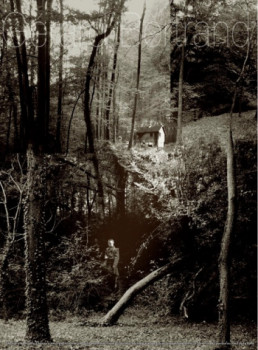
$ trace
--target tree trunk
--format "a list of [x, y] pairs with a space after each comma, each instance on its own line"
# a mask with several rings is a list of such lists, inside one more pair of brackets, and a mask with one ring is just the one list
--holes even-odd
[[[29, 83], [28, 67], [27, 52], [26, 43], [24, 31], [24, 25], [23, 20], [20, 15], [19, 18], [19, 22], [20, 42], [22, 63], [22, 65], [23, 85], [25, 102], [27, 110], [28, 122], [29, 123], [33, 121], [33, 116], [34, 118], [33, 111], [32, 99]], [[20, 0], [16, 0], [16, 5], [18, 13], [22, 13], [21, 5], [21, 1]]]
[[[17, 121], [17, 104], [16, 102], [13, 84], [14, 77], [12, 69], [8, 74], [8, 76], [7, 85], [10, 104], [9, 109], [10, 115], [10, 119], [13, 118], [14, 130], [14, 151], [17, 151], [19, 141], [19, 137]], [[7, 153], [8, 151], [8, 146], [6, 151]], [[8, 138], [10, 136], [7, 136], [7, 140]]]
[[[37, 15], [39, 20], [37, 21], [38, 41], [38, 89], [37, 120], [32, 119], [28, 125], [27, 169], [27, 179], [26, 196], [24, 206], [25, 249], [26, 296], [26, 310], [27, 314], [26, 331], [26, 339], [30, 341], [37, 341], [44, 342], [51, 341], [49, 329], [46, 293], [44, 245], [45, 221], [45, 202], [46, 180], [46, 162], [44, 154], [47, 144], [49, 113], [49, 87], [50, 79], [49, 62], [50, 32], [49, 32], [50, 20], [51, 0], [37, 0]], [[48, 16], [46, 16], [46, 3], [47, 5]], [[47, 30], [45, 30], [45, 22]]]
[[105, 325], [113, 325], [119, 318], [135, 297], [139, 294], [150, 285], [156, 281], [160, 279], [167, 274], [171, 272], [171, 269], [182, 261], [182, 257], [175, 257], [171, 262], [164, 266], [152, 272], [144, 278], [139, 281], [127, 290], [121, 298], [111, 310], [101, 319], [100, 324]]
[[[113, 93], [113, 142], [116, 143], [117, 137], [117, 118], [118, 120], [117, 112], [116, 95], [116, 88], [115, 86]], [[116, 85], [117, 85], [118, 77], [117, 78], [115, 84]]]
[[17, 113], [17, 104], [15, 101], [13, 104], [13, 115], [14, 131], [14, 151], [17, 152], [19, 143], [19, 134], [18, 130]]
[[3, 311], [3, 316], [6, 321], [8, 318], [7, 296], [8, 294], [7, 286], [8, 280], [8, 273], [9, 259], [11, 255], [13, 244], [15, 239], [17, 226], [19, 221], [23, 195], [23, 188], [22, 181], [18, 186], [15, 182], [11, 176], [12, 181], [16, 186], [19, 191], [19, 197], [16, 208], [15, 212], [11, 216], [8, 206], [7, 197], [3, 183], [0, 180], [0, 188], [1, 186], [3, 200], [1, 202], [4, 207], [6, 219], [6, 240], [3, 247], [0, 274], [0, 300], [2, 305]]
[[7, 155], [9, 153], [10, 139], [11, 125], [13, 109], [13, 107], [10, 103], [9, 108], [9, 114], [7, 130], [6, 137], [5, 154]]
[[45, 50], [46, 60], [46, 69], [45, 67], [46, 73], [46, 91], [45, 95], [46, 111], [45, 124], [46, 122], [46, 136], [48, 139], [49, 132], [49, 128], [50, 108], [50, 77], [51, 71], [50, 67], [51, 61], [50, 51], [51, 41], [51, 24], [52, 4], [53, 0], [44, 0], [47, 2], [46, 17], [46, 46]]
[[51, 340], [49, 329], [46, 293], [44, 245], [45, 223], [45, 216], [46, 166], [46, 161], [43, 155], [36, 155], [30, 144], [27, 151], [27, 180], [26, 195], [24, 209], [25, 247], [25, 260], [26, 282], [26, 303], [27, 317], [26, 340], [33, 341], [47, 342]]
[[99, 46], [104, 39], [109, 36], [115, 25], [117, 21], [118, 17], [120, 17], [121, 12], [123, 8], [125, 0], [121, 0], [120, 7], [115, 15], [111, 23], [106, 30], [106, 31], [101, 34], [97, 35], [94, 41], [93, 47], [90, 58], [86, 74], [85, 86], [84, 105], [84, 117], [86, 125], [87, 131], [87, 135], [89, 147], [89, 151], [92, 155], [92, 159], [94, 167], [96, 174], [98, 186], [98, 193], [103, 215], [104, 215], [104, 193], [103, 186], [101, 178], [99, 166], [99, 162], [95, 151], [95, 147], [93, 129], [91, 117], [90, 100], [90, 86], [92, 78], [92, 72], [94, 65], [95, 59], [97, 52]]
[[101, 203], [103, 214], [104, 212], [104, 192], [100, 174], [99, 166], [99, 162], [95, 150], [95, 146], [91, 116], [90, 101], [90, 85], [92, 77], [92, 71], [97, 51], [98, 46], [102, 40], [106, 36], [104, 35], [102, 36], [97, 36], [94, 43], [90, 59], [87, 70], [86, 77], [85, 85], [84, 106], [84, 117], [86, 125], [88, 144], [89, 142], [89, 151], [93, 156], [93, 163], [97, 177], [99, 196]]
[[230, 246], [230, 242], [232, 234], [234, 228], [235, 214], [235, 204], [236, 196], [234, 164], [234, 152], [232, 134], [231, 128], [228, 132], [227, 166], [227, 176], [228, 198], [228, 206], [227, 219], [224, 233], [222, 238], [220, 255], [219, 259], [220, 281], [219, 313], [219, 343], [230, 343], [230, 325], [228, 312], [229, 306], [229, 269], [230, 263], [229, 258]]
[[182, 120], [183, 100], [183, 83], [184, 67], [185, 49], [185, 45], [184, 40], [182, 45], [181, 52], [180, 70], [179, 75], [179, 82], [178, 101], [178, 109], [177, 128], [177, 136], [176, 140], [177, 144], [181, 144], [182, 142]]
[[[46, 149], [48, 137], [49, 109], [49, 95], [50, 73], [49, 69], [50, 61], [50, 57], [49, 50], [50, 46], [49, 17], [48, 19], [50, 10], [49, 7], [52, 0], [41, 0], [37, 0], [37, 12], [38, 19], [37, 23], [38, 39], [38, 90], [37, 119], [36, 132], [32, 130], [30, 137], [33, 138], [36, 134], [37, 138], [32, 141], [38, 144], [38, 147]], [[48, 16], [46, 10], [46, 1], [47, 1], [47, 8]]]
[[120, 42], [120, 30], [121, 22], [120, 24], [121, 18], [119, 21], [118, 27], [117, 38], [114, 51], [113, 64], [111, 78], [109, 92], [108, 96], [108, 100], [106, 110], [106, 139], [109, 140], [110, 138], [110, 113], [112, 101], [112, 97], [114, 93], [115, 88], [116, 72], [117, 65], [118, 53]]
[[136, 90], [134, 100], [134, 104], [132, 117], [132, 121], [130, 137], [128, 148], [129, 150], [133, 147], [134, 137], [134, 132], [136, 115], [138, 98], [139, 90], [140, 77], [141, 67], [141, 59], [142, 43], [143, 23], [145, 15], [146, 9], [146, 2], [145, 0], [143, 10], [140, 22], [139, 38], [138, 49], [138, 64], [137, 71]]
[[[12, 38], [15, 49], [17, 65], [18, 73], [19, 88], [19, 92], [21, 111], [20, 134], [20, 138], [21, 148], [25, 149], [28, 136], [28, 123], [32, 116], [28, 114], [31, 110], [32, 104], [30, 98], [28, 79], [26, 46], [25, 43], [25, 38], [23, 25], [23, 21], [19, 15], [19, 21], [20, 43], [18, 39], [16, 32], [16, 24], [14, 19], [12, 19]], [[21, 12], [21, 7], [20, 0], [16, 0], [17, 11]], [[12, 12], [15, 12], [14, 1], [10, 0], [10, 7]]]
[[60, 6], [60, 39], [59, 60], [59, 71], [58, 92], [58, 100], [57, 117], [56, 138], [56, 144], [57, 152], [61, 152], [61, 129], [62, 113], [63, 93], [63, 66], [64, 46], [64, 38], [63, 17], [63, 0], [59, 0]]
[[229, 118], [227, 149], [227, 179], [228, 203], [227, 218], [224, 231], [221, 242], [221, 248], [219, 258], [220, 288], [220, 292], [218, 305], [219, 315], [219, 339], [218, 339], [220, 346], [216, 349], [224, 349], [230, 346], [230, 330], [229, 307], [229, 290], [230, 268], [230, 247], [231, 239], [234, 228], [236, 213], [236, 182], [235, 169], [234, 148], [232, 132], [232, 126], [233, 112], [235, 105], [239, 86], [243, 77], [245, 69], [249, 56], [251, 39], [253, 32], [249, 35], [248, 41], [247, 50], [245, 59], [243, 63], [241, 71], [237, 80], [235, 86]]
[[8, 320], [8, 311], [6, 299], [7, 299], [7, 293], [8, 271], [8, 266], [11, 248], [13, 243], [13, 236], [11, 230], [10, 216], [9, 214], [8, 207], [7, 198], [4, 186], [2, 182], [0, 180], [0, 185], [2, 193], [3, 200], [1, 201], [3, 205], [5, 210], [6, 222], [6, 240], [4, 244], [2, 255], [0, 275], [0, 301], [2, 308], [2, 312], [4, 320]]
[[177, 118], [175, 118], [175, 113], [173, 110], [175, 106], [174, 105], [173, 91], [174, 91], [174, 79], [173, 75], [174, 71], [173, 64], [174, 59], [174, 55], [176, 51], [177, 45], [173, 45], [173, 41], [175, 36], [175, 34], [172, 23], [175, 21], [175, 15], [174, 0], [169, 0], [170, 14], [170, 65], [169, 70], [170, 68], [170, 112], [167, 129], [166, 141], [169, 142], [175, 142], [176, 140], [177, 126]]
[[116, 111], [113, 113], [115, 114], [114, 127], [115, 133], [114, 131], [115, 137], [114, 142], [118, 141], [117, 140], [117, 137], [119, 137], [120, 119], [119, 114], [120, 112], [119, 105], [116, 106], [115, 102], [114, 104], [114, 108], [116, 108]]
[[[177, 128], [177, 132], [176, 143], [181, 145], [182, 141], [182, 123], [183, 103], [183, 87], [184, 71], [185, 51], [186, 42], [187, 40], [185, 31], [184, 29], [183, 35], [184, 35], [182, 43], [181, 53], [180, 66], [179, 78], [178, 95], [178, 109]], [[184, 28], [186, 28], [187, 22], [187, 18], [188, 4], [189, 0], [185, 0], [184, 11], [184, 18], [183, 22]]]
[[126, 189], [127, 173], [123, 166], [120, 165], [118, 159], [115, 159], [115, 165], [117, 180], [116, 206], [117, 218], [120, 219], [124, 217], [125, 216], [126, 208], [125, 201], [126, 203], [126, 198], [125, 193]]
[[86, 91], [82, 90], [79, 94], [74, 104], [71, 115], [69, 121], [67, 135], [66, 151], [66, 155], [68, 154], [69, 150], [69, 145], [71, 129], [73, 119], [75, 110], [80, 98], [84, 93]]
[[13, 241], [11, 235], [8, 235], [3, 251], [3, 255], [1, 263], [0, 287], [0, 301], [2, 306], [2, 310], [3, 318], [6, 322], [8, 320], [9, 316], [7, 304], [7, 298], [8, 290], [7, 292], [8, 274], [8, 268], [10, 255], [12, 246], [13, 246]]

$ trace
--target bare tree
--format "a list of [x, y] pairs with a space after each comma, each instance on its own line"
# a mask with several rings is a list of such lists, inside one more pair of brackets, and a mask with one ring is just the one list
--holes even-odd
[[[3, 311], [3, 316], [6, 321], [8, 319], [7, 298], [7, 291], [8, 271], [9, 261], [12, 249], [11, 249], [15, 240], [17, 233], [17, 229], [21, 214], [22, 202], [25, 185], [24, 177], [18, 154], [17, 157], [17, 162], [19, 165], [20, 172], [18, 182], [13, 174], [14, 166], [8, 171], [1, 171], [0, 174], [1, 178], [5, 178], [5, 180], [1, 179], [0, 181], [1, 197], [0, 195], [1, 201], [0, 203], [4, 208], [6, 224], [6, 232], [2, 255], [0, 265], [0, 300], [2, 305]], [[12, 213], [8, 204], [8, 191], [6, 183], [10, 183], [14, 187], [17, 192], [17, 203], [14, 214]]]
[[138, 46], [138, 59], [137, 72], [136, 85], [136, 89], [134, 99], [134, 103], [132, 116], [132, 120], [130, 138], [129, 142], [128, 149], [131, 149], [133, 145], [134, 137], [134, 132], [136, 115], [138, 98], [139, 90], [140, 77], [141, 69], [141, 63], [142, 43], [143, 25], [146, 9], [146, 2], [145, 0], [142, 15], [140, 21], [139, 39]]
[[103, 40], [110, 35], [111, 31], [112, 31], [121, 15], [124, 6], [125, 0], [121, 0], [117, 8], [114, 2], [113, 7], [114, 14], [112, 19], [109, 15], [109, 22], [105, 31], [101, 33], [96, 36], [94, 42], [87, 69], [86, 74], [85, 84], [84, 105], [84, 117], [86, 125], [87, 131], [87, 136], [89, 147], [89, 151], [93, 156], [92, 160], [98, 181], [98, 185], [99, 199], [100, 200], [103, 213], [104, 213], [104, 194], [103, 187], [100, 174], [99, 163], [95, 149], [94, 136], [91, 115], [91, 98], [90, 89], [92, 77], [92, 73], [98, 48]]
[[235, 166], [234, 147], [232, 131], [233, 112], [239, 90], [248, 60], [250, 52], [251, 40], [254, 29], [249, 34], [246, 55], [241, 71], [236, 81], [234, 91], [231, 108], [229, 116], [227, 143], [227, 181], [228, 201], [227, 218], [221, 242], [221, 246], [219, 258], [220, 286], [220, 292], [218, 305], [219, 313], [219, 344], [221, 344], [218, 349], [224, 349], [230, 345], [230, 329], [229, 306], [229, 286], [230, 264], [230, 249], [231, 239], [234, 229], [236, 214], [236, 183]]

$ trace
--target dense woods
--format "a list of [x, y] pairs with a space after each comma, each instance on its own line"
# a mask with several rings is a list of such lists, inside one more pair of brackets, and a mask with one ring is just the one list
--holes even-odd
[[[133, 12], [132, 0], [103, 0], [85, 4], [84, 10], [66, 0], [1, 0], [0, 88], [0, 317], [4, 320], [24, 320], [26, 324], [25, 339], [30, 342], [51, 342], [53, 338], [49, 323], [77, 316], [83, 321], [84, 327], [92, 326], [89, 315], [95, 314], [97, 327], [116, 325], [130, 307], [136, 312], [143, 309], [151, 316], [171, 320], [175, 317], [191, 323], [216, 322], [218, 332], [214, 335], [212, 349], [223, 349], [233, 345], [230, 327], [232, 323], [248, 324], [256, 319], [256, 183], [257, 157], [256, 150], [257, 36], [256, 3], [252, 0], [228, 0], [208, 2], [187, 0], [142, 1], [139, 13]], [[104, 265], [107, 242], [111, 237], [120, 251], [119, 278]], [[157, 142], [164, 132], [165, 144]]]

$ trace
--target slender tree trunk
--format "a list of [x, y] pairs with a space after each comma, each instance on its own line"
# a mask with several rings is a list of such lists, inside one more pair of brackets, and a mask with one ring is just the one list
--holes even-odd
[[[28, 137], [27, 133], [28, 129], [28, 117], [29, 119], [28, 111], [29, 100], [27, 99], [28, 91], [26, 91], [25, 83], [26, 79], [24, 75], [26, 64], [26, 59], [25, 61], [26, 55], [24, 58], [24, 53], [26, 53], [25, 42], [19, 43], [18, 38], [16, 32], [16, 25], [14, 19], [12, 19], [12, 38], [15, 49], [17, 65], [18, 72], [19, 90], [20, 103], [21, 111], [20, 134], [20, 138], [21, 148], [25, 149], [26, 145], [26, 141]], [[21, 41], [24, 34], [22, 28], [22, 21], [19, 22]], [[10, 7], [12, 12], [15, 12], [14, 1], [10, 0]], [[15, 1], [18, 6], [20, 9], [20, 1]], [[22, 45], [23, 48], [23, 56], [20, 51]]]
[[45, 24], [46, 20], [45, 7], [45, 0], [37, 0], [38, 16], [37, 26], [38, 34], [38, 71], [37, 94], [38, 98], [37, 109], [37, 127], [36, 134], [41, 138], [37, 141], [40, 145], [44, 144], [47, 134], [47, 124], [48, 116], [46, 119], [47, 111], [45, 99], [47, 94], [46, 89], [46, 37]]
[[95, 126], [96, 124], [95, 131], [95, 137], [98, 141], [99, 139], [99, 106], [97, 101], [96, 110], [96, 122]]
[[180, 70], [179, 75], [179, 82], [178, 101], [178, 109], [177, 128], [177, 136], [176, 140], [177, 144], [181, 144], [182, 142], [182, 120], [183, 100], [183, 84], [184, 68], [185, 48], [185, 43], [183, 42], [181, 50]]
[[126, 197], [125, 193], [126, 189], [127, 173], [123, 166], [120, 165], [118, 159], [115, 160], [115, 164], [117, 179], [117, 187], [116, 200], [116, 204], [117, 218], [121, 219], [125, 216], [126, 208]]
[[114, 124], [116, 139], [113, 141], [116, 142], [118, 135], [119, 137], [120, 125], [120, 119], [119, 112], [120, 114], [119, 106], [116, 106], [116, 110], [115, 121], [114, 120], [115, 124], [115, 126]]
[[0, 279], [0, 302], [2, 307], [2, 311], [4, 320], [8, 320], [9, 316], [8, 314], [7, 299], [7, 290], [8, 274], [8, 270], [9, 260], [11, 249], [13, 242], [13, 236], [11, 230], [10, 217], [8, 209], [8, 205], [7, 198], [4, 186], [2, 182], [0, 180], [0, 186], [2, 194], [3, 199], [1, 201], [4, 207], [5, 212], [6, 226], [6, 241], [4, 244], [2, 258], [1, 262]]
[[86, 195], [87, 211], [88, 221], [90, 224], [91, 217], [91, 213], [92, 207], [90, 201], [90, 191], [89, 189], [91, 185], [90, 180], [90, 178], [87, 174], [87, 182]]
[[13, 241], [11, 235], [9, 234], [7, 238], [7, 242], [5, 244], [3, 251], [3, 253], [0, 270], [1, 271], [0, 280], [0, 300], [2, 307], [3, 318], [6, 322], [8, 320], [9, 316], [8, 308], [7, 304], [8, 288], [7, 290], [8, 278], [8, 271], [9, 261], [11, 253], [11, 249], [13, 245]]
[[102, 211], [103, 216], [104, 214], [104, 193], [103, 186], [101, 178], [99, 166], [99, 162], [95, 151], [95, 147], [93, 129], [91, 117], [90, 100], [90, 87], [92, 76], [92, 72], [94, 65], [97, 52], [99, 46], [104, 39], [109, 36], [114, 27], [116, 23], [118, 18], [119, 18], [124, 5], [125, 0], [122, 0], [120, 4], [120, 8], [117, 13], [114, 17], [111, 23], [106, 30], [106, 31], [101, 34], [97, 35], [94, 41], [93, 47], [90, 58], [86, 74], [85, 86], [84, 105], [84, 117], [86, 125], [89, 148], [89, 152], [93, 155], [93, 163], [98, 181], [98, 189], [99, 199], [101, 203]]
[[109, 92], [108, 96], [108, 100], [106, 108], [106, 139], [109, 140], [110, 138], [110, 114], [112, 101], [112, 97], [114, 93], [115, 88], [116, 72], [117, 65], [118, 53], [120, 42], [120, 28], [121, 26], [120, 21], [122, 20], [119, 20], [118, 28], [117, 33], [117, 37], [114, 51], [113, 64], [111, 78]]
[[[27, 55], [26, 40], [24, 30], [24, 25], [23, 20], [20, 15], [19, 18], [19, 23], [20, 41], [21, 59], [22, 63], [22, 67], [23, 85], [24, 95], [27, 112], [28, 119], [28, 123], [32, 123], [34, 117], [33, 112], [32, 100], [31, 91], [29, 84], [28, 65]], [[16, 0], [16, 5], [18, 13], [22, 13], [21, 5], [21, 1], [20, 0]], [[28, 128], [28, 126], [25, 127]]]
[[185, 0], [184, 11], [184, 18], [183, 22], [184, 28], [182, 44], [181, 52], [180, 67], [179, 77], [178, 98], [178, 109], [177, 128], [177, 132], [176, 143], [181, 145], [182, 141], [182, 124], [183, 104], [183, 88], [184, 70], [185, 52], [186, 40], [187, 42], [186, 34], [186, 30], [187, 18], [188, 4], [189, 0]]
[[106, 36], [97, 36], [95, 40], [89, 63], [86, 75], [85, 89], [84, 102], [84, 120], [85, 118], [87, 136], [89, 147], [89, 151], [93, 156], [93, 163], [97, 178], [98, 186], [99, 198], [101, 202], [102, 211], [104, 215], [104, 193], [103, 186], [101, 178], [99, 166], [99, 162], [95, 150], [95, 146], [93, 130], [92, 122], [91, 118], [90, 99], [90, 85], [92, 77], [92, 71], [94, 64], [95, 57], [96, 55], [98, 46], [102, 40]]
[[33, 141], [38, 144], [41, 149], [46, 149], [48, 137], [49, 116], [50, 86], [50, 55], [49, 51], [50, 47], [50, 20], [51, 8], [52, 0], [37, 0], [38, 19], [37, 23], [38, 39], [38, 93], [37, 116], [37, 122], [35, 135], [37, 135], [37, 140]]
[[134, 105], [133, 109], [132, 120], [130, 138], [129, 142], [128, 149], [131, 149], [133, 147], [134, 137], [134, 132], [136, 115], [138, 98], [139, 90], [140, 77], [141, 67], [141, 59], [142, 43], [143, 23], [145, 15], [146, 9], [146, 2], [145, 0], [143, 10], [140, 22], [139, 38], [138, 51], [138, 64], [137, 71], [136, 90], [134, 100]]
[[[15, 212], [11, 215], [9, 210], [6, 191], [5, 190], [4, 185], [0, 180], [0, 186], [2, 194], [2, 198], [1, 203], [3, 206], [5, 211], [6, 227], [6, 240], [3, 247], [2, 252], [2, 257], [0, 271], [0, 299], [2, 306], [4, 319], [7, 320], [9, 315], [8, 314], [8, 308], [7, 303], [8, 291], [7, 287], [8, 281], [8, 272], [9, 260], [11, 255], [13, 244], [15, 239], [17, 227], [19, 221], [22, 202], [23, 196], [23, 191], [22, 170], [21, 173], [21, 177], [18, 185], [11, 176], [9, 180], [18, 188], [19, 194], [19, 198], [16, 207]], [[19, 159], [18, 160], [19, 167], [20, 166]]]
[[230, 343], [230, 332], [229, 309], [229, 273], [230, 263], [229, 259], [230, 247], [230, 242], [233, 230], [234, 229], [236, 197], [234, 165], [234, 152], [232, 134], [232, 130], [228, 130], [228, 135], [227, 163], [227, 176], [228, 198], [228, 206], [227, 219], [224, 233], [222, 238], [220, 255], [219, 259], [220, 281], [219, 313], [219, 343]]
[[51, 340], [49, 329], [46, 293], [44, 244], [45, 224], [45, 208], [46, 174], [46, 161], [44, 155], [36, 155], [31, 144], [27, 151], [27, 185], [24, 212], [25, 242], [25, 259], [26, 281], [26, 302], [27, 318], [26, 339], [30, 341], [38, 341], [43, 342]]
[[229, 307], [230, 265], [230, 248], [231, 238], [234, 230], [234, 226], [236, 215], [236, 181], [235, 170], [234, 147], [232, 132], [232, 126], [233, 112], [235, 105], [239, 86], [244, 75], [245, 69], [249, 56], [251, 39], [253, 32], [249, 36], [246, 55], [241, 71], [237, 80], [235, 86], [229, 118], [227, 149], [227, 179], [228, 203], [227, 218], [224, 231], [221, 242], [221, 248], [219, 258], [220, 287], [220, 291], [218, 307], [219, 311], [219, 339], [218, 339], [220, 346], [216, 349], [224, 349], [230, 346], [230, 328]]
[[82, 90], [79, 94], [74, 104], [71, 115], [69, 120], [67, 136], [66, 150], [66, 154], [68, 154], [69, 150], [70, 133], [71, 131], [72, 122], [74, 115], [75, 110], [81, 96], [84, 94], [85, 90]]
[[9, 153], [10, 139], [11, 125], [13, 110], [13, 105], [10, 105], [9, 108], [9, 113], [8, 124], [6, 136], [6, 140], [5, 153], [7, 154]]
[[136, 283], [126, 291], [119, 301], [115, 305], [105, 316], [101, 319], [100, 324], [105, 325], [113, 325], [119, 318], [135, 297], [139, 294], [150, 285], [156, 281], [160, 279], [167, 274], [170, 273], [173, 267], [178, 264], [182, 261], [182, 257], [175, 257], [170, 263], [152, 272], [148, 275]]
[[107, 52], [105, 44], [103, 43], [102, 47], [101, 45], [102, 51], [102, 68], [101, 66], [102, 85], [101, 90], [102, 94], [101, 99], [102, 103], [102, 107], [101, 111], [102, 111], [103, 137], [104, 140], [109, 140], [110, 136], [109, 123], [107, 123], [106, 116], [106, 112], [108, 97], [108, 67], [109, 65], [107, 56]]
[[10, 104], [10, 112], [12, 116], [14, 125], [14, 149], [17, 150], [19, 142], [19, 137], [17, 119], [17, 102], [16, 104], [14, 89], [13, 84], [13, 80], [14, 74], [13, 76], [13, 71], [11, 70], [8, 75], [8, 79], [7, 84], [8, 91]]
[[51, 24], [52, 4], [53, 0], [45, 0], [47, 8], [46, 9], [46, 38], [45, 51], [46, 63], [45, 61], [46, 67], [45, 66], [46, 73], [46, 77], [45, 98], [45, 102], [46, 108], [45, 106], [46, 114], [45, 121], [46, 127], [46, 131], [45, 129], [47, 139], [48, 141], [49, 129], [50, 107], [50, 75], [51, 69], [50, 71], [51, 58], [50, 54], [51, 36]]
[[[2, 66], [3, 60], [5, 56], [7, 49], [8, 36], [8, 32], [5, 27], [3, 30], [1, 34], [2, 43], [0, 51], [0, 69], [2, 69]], [[7, 11], [6, 10], [6, 6], [3, 2], [2, 7], [3, 12]]]
[[[172, 75], [173, 71], [172, 70], [173, 65], [174, 53], [175, 50], [173, 45], [174, 35], [175, 35], [174, 32], [172, 24], [174, 20], [174, 0], [169, 0], [170, 16], [170, 104], [171, 110], [173, 107], [173, 80]], [[174, 121], [173, 120], [171, 117], [172, 121]], [[172, 117], [172, 115], [170, 116]]]
[[[117, 137], [117, 113], [116, 96], [116, 86], [114, 90], [113, 93], [113, 142], [116, 143]], [[115, 83], [115, 85], [117, 85], [118, 76]]]
[[241, 86], [239, 94], [239, 100], [238, 105], [239, 109], [238, 112], [238, 117], [241, 117], [242, 115], [242, 107], [243, 91], [243, 86]]
[[19, 140], [18, 123], [17, 120], [17, 105], [16, 101], [14, 101], [13, 106], [13, 114], [14, 130], [14, 151], [16, 152], [18, 150]]
[[56, 138], [56, 142], [57, 152], [61, 152], [61, 128], [62, 114], [63, 94], [63, 66], [64, 46], [64, 38], [63, 17], [63, 0], [59, 0], [60, 6], [60, 39], [59, 60], [59, 71], [58, 92], [58, 100], [57, 117]]
[[96, 114], [95, 119], [96, 117], [95, 130], [95, 137], [98, 141], [100, 139], [101, 135], [100, 124], [101, 126], [100, 118], [101, 120], [100, 101], [100, 74], [101, 68], [100, 70], [100, 65], [98, 62], [97, 66], [96, 83], [96, 97], [97, 95], [96, 104]]

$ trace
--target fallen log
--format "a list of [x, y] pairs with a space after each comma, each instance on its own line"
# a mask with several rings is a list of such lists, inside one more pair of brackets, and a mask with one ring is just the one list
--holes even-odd
[[119, 318], [130, 304], [134, 298], [150, 285], [154, 283], [155, 281], [159, 280], [166, 275], [171, 272], [172, 268], [179, 264], [183, 259], [177, 256], [172, 259], [169, 263], [158, 269], [152, 272], [142, 279], [129, 288], [123, 295], [120, 299], [108, 313], [100, 320], [99, 324], [103, 326], [112, 326]]

